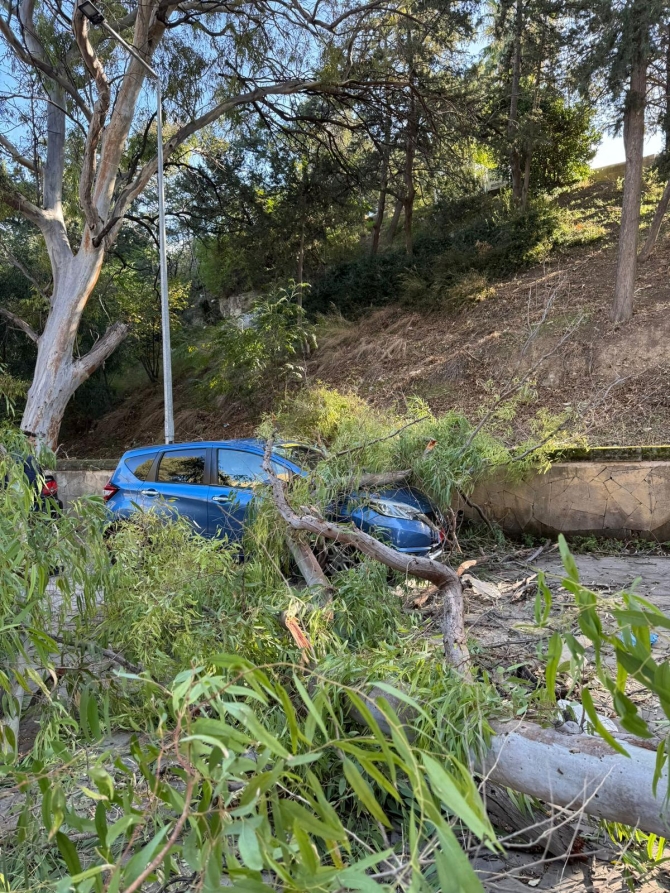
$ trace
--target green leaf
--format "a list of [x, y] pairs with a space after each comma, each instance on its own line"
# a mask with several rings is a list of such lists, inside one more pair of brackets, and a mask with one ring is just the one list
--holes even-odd
[[348, 839], [346, 833], [342, 825], [336, 826], [319, 821], [316, 816], [301, 805], [291, 800], [281, 800], [280, 809], [288, 818], [286, 824], [291, 826], [297, 821], [301, 828], [310, 834], [320, 837], [325, 840], [332, 840], [339, 841]]
[[550, 614], [552, 605], [552, 595], [550, 590], [547, 586], [544, 572], [540, 571], [537, 579], [538, 590], [535, 601], [534, 610], [534, 615], [536, 624], [541, 627], [545, 626]]
[[615, 750], [619, 753], [625, 756], [629, 756], [628, 752], [620, 744], [603, 725], [596, 713], [590, 692], [586, 687], [582, 691], [582, 704], [589, 720], [595, 731]]
[[[664, 768], [667, 761], [667, 741], [665, 739], [659, 743], [656, 754], [655, 767], [652, 785], [652, 790], [654, 797], [656, 797], [658, 784], [662, 777]], [[670, 780], [669, 782], [669, 790], [670, 788]]]
[[304, 865], [308, 872], [313, 876], [317, 873], [319, 866], [319, 862], [310, 838], [300, 826], [297, 822], [294, 822], [293, 829], [293, 833], [296, 844], [297, 843], [301, 858]]
[[423, 754], [423, 761], [433, 790], [447, 810], [458, 817], [480, 839], [495, 839], [495, 834], [486, 814], [483, 803], [479, 802], [477, 811], [466, 801], [453, 779], [439, 763], [427, 754]]
[[262, 855], [255, 830], [250, 824], [245, 822], [238, 839], [238, 846], [241, 859], [245, 866], [254, 871], [260, 871], [264, 868], [264, 863]]
[[142, 823], [143, 819], [141, 816], [133, 814], [123, 816], [115, 822], [108, 828], [107, 835], [107, 846], [111, 846], [120, 835], [123, 834], [135, 825]]
[[294, 673], [293, 675], [294, 683], [301, 697], [314, 721], [322, 732], [325, 742], [329, 738], [322, 716], [302, 683]]
[[65, 834], [59, 831], [55, 836], [57, 845], [70, 875], [78, 875], [82, 870], [81, 863], [75, 846]]
[[166, 825], [138, 852], [131, 858], [125, 867], [124, 872], [124, 885], [129, 886], [141, 875], [156, 854], [160, 845], [169, 832], [169, 826]]
[[552, 634], [548, 644], [546, 670], [545, 668], [546, 690], [550, 699], [555, 701], [555, 690], [556, 678], [562, 651], [562, 640], [560, 635], [557, 631]]
[[385, 826], [390, 828], [391, 824], [375, 797], [372, 790], [359, 771], [353, 762], [346, 757], [343, 757], [343, 766], [345, 775], [354, 792], [371, 815], [378, 821]]
[[99, 715], [97, 703], [95, 698], [92, 694], [88, 700], [87, 710], [86, 712], [88, 725], [92, 736], [94, 740], [98, 741], [102, 736], [99, 719]]
[[102, 795], [108, 798], [110, 802], [114, 799], [114, 782], [110, 774], [100, 766], [95, 766], [89, 770], [89, 774], [94, 783]]
[[437, 864], [441, 885], [441, 893], [484, 893], [484, 889], [469, 860], [461, 848], [452, 829], [440, 816], [429, 816], [435, 825], [440, 847], [436, 849], [435, 854], [439, 853], [442, 860], [441, 866]]
[[559, 534], [558, 540], [559, 550], [564, 567], [568, 577], [576, 583], [579, 583], [579, 573], [576, 564], [567, 544], [566, 540], [563, 534]]
[[106, 810], [103, 802], [98, 802], [96, 807], [95, 816], [95, 825], [101, 848], [106, 848], [107, 831]]

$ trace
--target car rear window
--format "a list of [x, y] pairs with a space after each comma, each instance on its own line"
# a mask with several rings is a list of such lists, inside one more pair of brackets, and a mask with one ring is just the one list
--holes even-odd
[[126, 466], [130, 471], [138, 480], [143, 481], [147, 480], [155, 458], [158, 452], [148, 454], [144, 454], [128, 457], [125, 461]]
[[161, 458], [158, 470], [157, 481], [165, 483], [204, 484], [204, 477], [206, 449], [189, 449], [165, 452]]

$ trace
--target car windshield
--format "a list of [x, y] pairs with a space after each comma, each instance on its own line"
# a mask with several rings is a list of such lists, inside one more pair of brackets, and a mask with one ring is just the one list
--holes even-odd
[[284, 458], [303, 468], [312, 470], [324, 459], [324, 455], [318, 448], [296, 443], [283, 443], [274, 446], [274, 452]]

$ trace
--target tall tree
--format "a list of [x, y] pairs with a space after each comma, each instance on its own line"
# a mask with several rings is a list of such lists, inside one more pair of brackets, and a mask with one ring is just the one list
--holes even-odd
[[661, 49], [660, 58], [653, 63], [650, 70], [650, 104], [658, 110], [657, 124], [664, 134], [664, 148], [656, 164], [657, 172], [667, 178], [665, 187], [656, 209], [643, 246], [638, 257], [638, 262], [644, 262], [649, 258], [655, 247], [664, 217], [670, 202], [670, 179], [669, 175], [670, 153], [670, 22], [660, 25], [660, 42]]
[[543, 113], [548, 97], [561, 96], [565, 80], [564, 50], [567, 38], [566, 19], [563, 0], [498, 0], [493, 9], [491, 42], [486, 51], [484, 69], [488, 88], [490, 112], [487, 120], [488, 138], [500, 160], [501, 167], [508, 167], [513, 198], [516, 204], [525, 208], [529, 195], [538, 146], [544, 142], [555, 140], [558, 135], [550, 132], [543, 119]]
[[658, 26], [667, 19], [667, 8], [663, 0], [598, 0], [591, 2], [582, 1], [575, 13], [574, 45], [580, 57], [574, 68], [582, 89], [587, 94], [600, 93], [600, 98], [614, 113], [614, 124], [623, 128], [626, 162], [616, 273], [611, 315], [613, 321], [619, 324], [629, 320], [633, 313], [641, 203], [645, 122], [648, 94], [648, 68], [660, 51]]
[[[0, 34], [5, 62], [0, 78], [6, 128], [0, 147], [11, 169], [0, 168], [0, 200], [11, 212], [22, 216], [40, 230], [50, 259], [52, 278], [48, 313], [41, 333], [21, 319], [14, 321], [37, 346], [37, 359], [22, 424], [50, 445], [55, 445], [64, 411], [72, 394], [127, 336], [127, 325], [117, 320], [84, 356], [76, 357], [74, 351], [81, 316], [98, 279], [106, 252], [114, 243], [132, 204], [138, 201], [157, 170], [157, 156], [146, 150], [155, 142], [144, 89], [145, 70], [138, 60], [128, 56], [102, 32], [94, 34], [76, 4], [53, 0], [2, 0]], [[188, 142], [195, 134], [238, 109], [259, 113], [272, 97], [283, 97], [284, 111], [290, 106], [287, 97], [299, 94], [332, 93], [341, 88], [359, 53], [368, 53], [369, 41], [362, 40], [364, 19], [378, 4], [316, 2], [313, 7], [263, 0], [231, 5], [221, 0], [140, 0], [116, 7], [120, 19], [114, 24], [143, 58], [157, 66], [164, 79], [169, 138], [164, 147], [166, 160], [188, 152]], [[142, 135], [138, 145], [128, 141], [134, 132]]]

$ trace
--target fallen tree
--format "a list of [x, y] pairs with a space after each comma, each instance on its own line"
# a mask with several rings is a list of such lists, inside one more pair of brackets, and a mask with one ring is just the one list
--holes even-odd
[[319, 517], [310, 509], [303, 508], [303, 514], [296, 513], [290, 505], [286, 496], [285, 483], [276, 476], [270, 460], [273, 442], [269, 439], [266, 444], [263, 467], [271, 482], [274, 502], [281, 517], [292, 531], [303, 531], [335, 542], [342, 546], [351, 546], [363, 554], [381, 562], [391, 569], [431, 582], [437, 586], [443, 601], [443, 610], [441, 626], [446, 659], [457, 670], [466, 675], [470, 673], [470, 657], [467, 645], [464, 623], [463, 594], [461, 580], [451, 567], [429, 558], [401, 553], [362, 531], [336, 524]]
[[[473, 756], [473, 771], [486, 780], [534, 797], [556, 806], [638, 828], [643, 831], [664, 836], [670, 831], [665, 803], [667, 775], [655, 785], [656, 749], [646, 741], [630, 736], [625, 738], [628, 755], [616, 752], [601, 738], [586, 734], [575, 735], [527, 722], [508, 724], [493, 721], [494, 734], [488, 748]], [[471, 678], [471, 665], [465, 630], [462, 584], [457, 572], [441, 562], [400, 553], [360, 530], [332, 523], [316, 515], [314, 509], [302, 507], [299, 515], [288, 502], [285, 483], [274, 473], [270, 459], [273, 442], [269, 440], [265, 448], [264, 469], [271, 481], [274, 504], [288, 528], [289, 540], [298, 532], [305, 532], [351, 547], [393, 569], [434, 583], [443, 599], [441, 626], [447, 662], [467, 678]], [[375, 710], [375, 718], [382, 728], [390, 732], [382, 711]], [[372, 690], [368, 696], [372, 702], [384, 692]], [[305, 541], [302, 539], [301, 566], [305, 564]], [[403, 710], [403, 722], [411, 723], [407, 710]]]
[[628, 757], [616, 752], [601, 738], [587, 734], [575, 735], [527, 722], [511, 723], [493, 722], [495, 733], [487, 750], [474, 758], [473, 767], [477, 773], [496, 783], [555, 805], [666, 837], [670, 831], [667, 797], [668, 779], [667, 770], [655, 786], [656, 748], [647, 741], [629, 736], [620, 739], [625, 745]]

